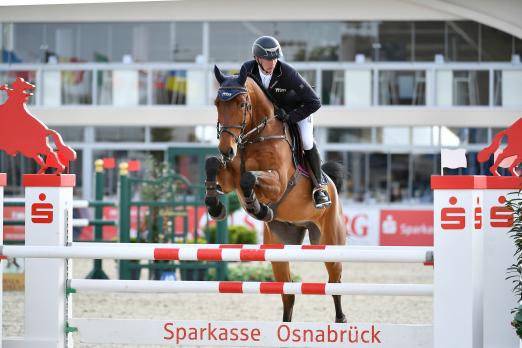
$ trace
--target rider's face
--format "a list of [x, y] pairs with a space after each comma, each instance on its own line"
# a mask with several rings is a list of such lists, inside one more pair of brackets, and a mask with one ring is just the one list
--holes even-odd
[[263, 58], [257, 58], [259, 63], [263, 69], [263, 70], [269, 74], [272, 74], [278, 60], [277, 58], [271, 60]]

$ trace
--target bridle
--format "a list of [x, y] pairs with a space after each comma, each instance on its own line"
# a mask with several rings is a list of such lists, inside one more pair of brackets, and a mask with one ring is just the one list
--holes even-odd
[[[220, 139], [221, 135], [223, 132], [227, 133], [232, 136], [234, 140], [238, 145], [241, 144], [245, 129], [247, 125], [247, 113], [252, 117], [252, 105], [250, 101], [250, 97], [246, 88], [244, 87], [220, 87], [218, 91], [222, 92], [228, 89], [234, 92], [227, 92], [236, 94], [233, 98], [241, 94], [246, 94], [246, 101], [240, 104], [240, 108], [243, 109], [243, 119], [241, 124], [237, 124], [227, 125], [222, 124], [218, 121], [216, 126], [217, 132], [217, 139]], [[239, 135], [236, 136], [230, 129], [239, 129], [240, 131]]]
[[[216, 126], [217, 130], [217, 139], [220, 139], [223, 132], [231, 135], [238, 147], [241, 161], [241, 171], [244, 172], [244, 152], [246, 145], [275, 139], [287, 141], [291, 148], [292, 147], [286, 135], [286, 128], [283, 126], [283, 134], [266, 136], [261, 136], [261, 132], [264, 130], [268, 123], [274, 120], [276, 116], [265, 117], [260, 122], [247, 132], [245, 132], [247, 125], [247, 115], [249, 115], [253, 123], [252, 103], [248, 91], [245, 87], [236, 87], [221, 87], [218, 89], [218, 93], [230, 93], [230, 100], [241, 94], [246, 94], [246, 100], [240, 104], [240, 108], [243, 109], [243, 118], [241, 124], [236, 124], [228, 125], [222, 124], [218, 121]], [[235, 135], [230, 129], [239, 129], [240, 131], [239, 135]], [[251, 137], [254, 133], [258, 136]], [[232, 92], [227, 92], [228, 89]]]

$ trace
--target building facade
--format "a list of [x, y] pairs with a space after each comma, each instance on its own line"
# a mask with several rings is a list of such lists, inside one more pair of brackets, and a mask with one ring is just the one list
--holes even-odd
[[[349, 172], [344, 197], [347, 201], [368, 204], [432, 204], [429, 176], [440, 173], [440, 147], [463, 147], [467, 149], [469, 166], [464, 172], [475, 174], [486, 173], [487, 166], [476, 161], [476, 152], [485, 147], [496, 133], [522, 116], [522, 26], [518, 24], [522, 8], [519, 1], [355, 0], [265, 2], [220, 0], [169, 1], [0, 7], [0, 84], [8, 83], [20, 76], [38, 85], [29, 109], [52, 128], [61, 132], [66, 142], [78, 151], [79, 157], [72, 169], [79, 177], [81, 190], [76, 195], [91, 198], [93, 163], [96, 158], [114, 157], [118, 160], [144, 159], [149, 152], [162, 159], [168, 147], [207, 147], [216, 145], [214, 101], [217, 85], [211, 72], [215, 64], [228, 73], [236, 73], [242, 62], [251, 58], [251, 44], [259, 35], [272, 35], [280, 39], [285, 60], [295, 66], [320, 95], [323, 106], [315, 115], [316, 139], [325, 158], [341, 161]], [[0, 154], [0, 170], [9, 173], [11, 185], [5, 192], [19, 195], [19, 174], [35, 169], [32, 161]], [[115, 193], [116, 172], [109, 183], [110, 192]]]

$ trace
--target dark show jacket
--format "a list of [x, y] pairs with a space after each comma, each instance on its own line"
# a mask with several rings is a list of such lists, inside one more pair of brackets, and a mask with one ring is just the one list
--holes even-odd
[[[316, 111], [322, 106], [319, 98], [312, 88], [293, 67], [286, 63], [278, 60], [270, 81], [269, 87], [267, 91], [277, 103], [277, 106], [282, 108], [288, 113], [290, 122], [296, 123], [306, 118]], [[243, 66], [247, 69], [248, 76], [254, 79], [261, 86], [263, 86], [259, 71], [258, 63], [254, 60], [244, 62]]]

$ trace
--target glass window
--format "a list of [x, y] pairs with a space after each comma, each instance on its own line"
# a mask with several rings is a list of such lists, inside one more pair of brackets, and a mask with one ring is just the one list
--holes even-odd
[[437, 156], [433, 154], [411, 154], [412, 162], [412, 198], [414, 202], [429, 203], [433, 203], [433, 196], [430, 184], [431, 175], [438, 174], [437, 168], [435, 161]]
[[145, 127], [95, 127], [95, 137], [96, 141], [103, 142], [145, 142]]
[[75, 25], [78, 27], [79, 35], [79, 42], [80, 42], [78, 55], [80, 61], [97, 62], [107, 62], [111, 61], [110, 50], [110, 42], [111, 44], [109, 33], [110, 25], [107, 23], [79, 23]]
[[519, 56], [521, 60], [522, 58], [522, 39], [514, 37], [514, 54], [520, 55]]
[[366, 60], [373, 61], [377, 60], [375, 57], [379, 50], [374, 47], [380, 46], [378, 45], [379, 23], [372, 21], [368, 21], [366, 22], [347, 22], [343, 23], [340, 31], [341, 33], [340, 43], [341, 47], [339, 53], [341, 61], [355, 61], [356, 55], [361, 54], [365, 56]]
[[441, 146], [460, 146], [468, 143], [468, 128], [445, 127], [441, 127]]
[[459, 71], [455, 70], [453, 73], [453, 105], [489, 105], [489, 71]]
[[445, 56], [448, 61], [477, 61], [479, 58], [479, 26], [477, 22], [463, 21], [446, 21], [447, 40], [446, 43]]
[[210, 60], [215, 61], [223, 61], [236, 62], [251, 59], [251, 46], [255, 39], [262, 35], [270, 35], [276, 37], [281, 45], [285, 60], [290, 61], [339, 61], [339, 55], [341, 23], [335, 22], [252, 22], [216, 22], [210, 23]]
[[433, 61], [436, 54], [444, 55], [444, 35], [445, 31], [444, 26], [444, 22], [426, 21], [428, 22], [414, 22], [414, 61]]
[[45, 39], [45, 25], [37, 23], [17, 23], [13, 25], [13, 39], [14, 51], [10, 52], [4, 60], [7, 63], [37, 63], [46, 61], [46, 55], [48, 51], [48, 46]]
[[391, 154], [391, 172], [390, 195], [390, 202], [400, 202], [404, 200], [407, 200], [409, 196], [408, 192], [409, 168], [409, 154]]
[[84, 128], [82, 127], [68, 126], [53, 126], [49, 128], [51, 128], [58, 132], [62, 137], [65, 142], [83, 142], [84, 140]]
[[410, 127], [383, 127], [381, 128], [376, 128], [377, 143], [381, 144], [390, 145], [410, 145]]
[[169, 71], [153, 71], [153, 104], [165, 105], [186, 104], [187, 86], [187, 70], [171, 70]]
[[425, 71], [379, 71], [379, 105], [426, 105], [425, 94]]
[[329, 128], [328, 133], [328, 142], [333, 143], [372, 143], [372, 128]]
[[432, 138], [432, 134], [433, 132], [431, 127], [412, 127], [412, 141], [413, 145], [418, 146], [429, 146], [433, 144]]
[[[172, 60], [176, 62], [195, 62], [198, 56], [201, 56], [203, 52], [203, 46], [202, 42], [203, 38], [203, 24], [200, 22], [177, 22], [170, 24], [171, 36], [171, 40], [172, 44], [169, 47], [172, 53]], [[159, 45], [164, 43], [158, 42]]]
[[195, 127], [152, 127], [151, 130], [151, 142], [196, 142], [200, 139], [197, 139], [196, 134]]
[[388, 201], [388, 155], [380, 153], [370, 153], [369, 156], [369, 186], [370, 202], [377, 202], [379, 203]]
[[379, 39], [380, 47], [377, 61], [412, 61], [412, 41], [413, 37], [412, 32], [412, 22], [398, 22], [386, 21], [379, 24]]
[[513, 49], [513, 36], [499, 30], [489, 27], [485, 25], [481, 25], [481, 54], [480, 61], [511, 61], [511, 57]]
[[80, 70], [73, 70], [69, 71], [61, 71], [61, 105], [79, 105], [92, 104], [92, 71]]
[[322, 87], [321, 100], [324, 105], [344, 105], [344, 71], [340, 70], [332, 71], [324, 70], [326, 71], [322, 71]]
[[367, 193], [366, 189], [367, 187], [367, 175], [366, 177], [367, 169], [367, 154], [362, 152], [346, 152], [346, 162], [347, 170], [349, 174], [345, 187], [346, 192], [348, 197], [357, 202], [361, 202], [365, 201]]
[[468, 139], [469, 144], [488, 144], [488, 129], [486, 128], [469, 128], [468, 130], [469, 134]]

